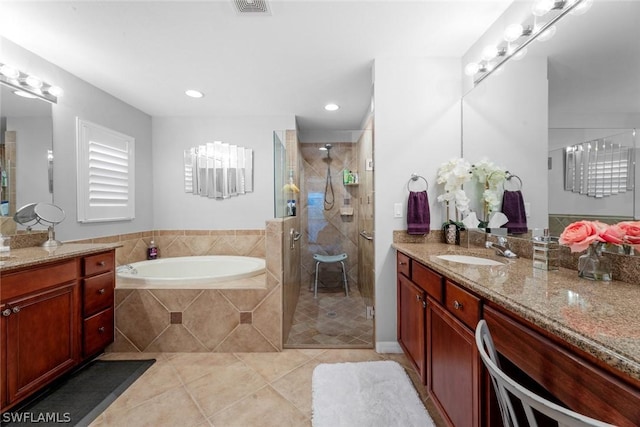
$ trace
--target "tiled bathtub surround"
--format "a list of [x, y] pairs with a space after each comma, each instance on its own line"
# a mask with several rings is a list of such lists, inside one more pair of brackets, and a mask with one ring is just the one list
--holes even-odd
[[116, 250], [116, 264], [121, 265], [145, 260], [148, 243], [153, 239], [159, 247], [160, 257], [170, 257], [208, 255], [234, 255], [266, 258], [266, 273], [260, 277], [240, 280], [261, 281], [263, 289], [159, 290], [140, 290], [116, 289], [116, 342], [107, 350], [113, 352], [229, 352], [280, 351], [282, 347], [282, 262], [281, 258], [282, 222], [269, 221], [265, 230], [159, 230], [93, 239], [89, 242], [119, 243], [123, 246]]
[[116, 289], [116, 341], [109, 351], [124, 352], [144, 351], [149, 352], [256, 352], [281, 351], [281, 302], [280, 285], [268, 272], [254, 279], [268, 282], [265, 289], [218, 289], [196, 290], [189, 289], [145, 290]]

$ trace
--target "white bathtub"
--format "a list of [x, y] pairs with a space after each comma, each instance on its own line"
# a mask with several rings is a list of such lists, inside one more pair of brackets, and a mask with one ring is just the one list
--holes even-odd
[[264, 278], [265, 266], [265, 260], [261, 258], [236, 256], [193, 256], [191, 257], [183, 257], [163, 258], [124, 265], [117, 268], [116, 283], [116, 288], [126, 289], [263, 289], [267, 286]]

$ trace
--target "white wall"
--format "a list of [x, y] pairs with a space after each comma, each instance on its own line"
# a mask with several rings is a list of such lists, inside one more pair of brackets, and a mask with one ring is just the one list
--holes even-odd
[[[56, 227], [56, 237], [60, 240], [70, 240], [150, 230], [153, 225], [152, 195], [153, 191], [151, 156], [151, 117], [32, 53], [4, 38], [0, 38], [3, 60], [23, 70], [37, 75], [46, 81], [61, 87], [66, 92], [52, 108], [53, 128], [54, 172], [54, 203], [63, 209], [67, 216], [64, 222]], [[135, 180], [136, 202], [136, 219], [129, 221], [89, 224], [77, 223], [76, 193], [76, 116], [134, 137], [136, 141], [136, 171]]]
[[[396, 276], [395, 251], [391, 247], [393, 230], [406, 229], [406, 202], [408, 194], [407, 184], [413, 171], [428, 179], [432, 230], [440, 228], [443, 220], [442, 207], [435, 200], [441, 189], [435, 183], [437, 171], [441, 163], [460, 155], [460, 100], [461, 94], [460, 59], [408, 58], [375, 58], [375, 131], [374, 154], [375, 182], [375, 214], [376, 334], [377, 350], [382, 351], [397, 347], [396, 326]], [[404, 207], [403, 219], [393, 218], [394, 203], [402, 203]]]
[[[152, 122], [154, 147], [152, 161], [154, 168], [153, 204], [155, 229], [264, 229], [266, 220], [274, 218], [274, 204], [273, 179], [274, 175], [273, 154], [273, 134], [275, 130], [295, 129], [295, 117], [291, 115], [283, 116], [241, 117], [154, 117]], [[184, 192], [183, 150], [215, 140], [246, 147], [254, 150], [254, 192], [221, 200], [210, 199]]]

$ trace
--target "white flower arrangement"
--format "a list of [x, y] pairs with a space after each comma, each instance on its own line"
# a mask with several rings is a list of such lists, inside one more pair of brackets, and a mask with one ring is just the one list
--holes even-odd
[[472, 166], [472, 175], [477, 178], [478, 182], [484, 185], [485, 189], [483, 193], [483, 199], [487, 212], [485, 212], [486, 216], [497, 210], [500, 206], [500, 188], [506, 180], [506, 173], [505, 168], [496, 166], [494, 163], [485, 158], [484, 158]]
[[471, 166], [468, 162], [461, 158], [451, 159], [449, 162], [442, 164], [438, 170], [437, 183], [444, 184], [444, 193], [438, 196], [437, 201], [446, 203], [448, 207], [451, 203], [455, 203], [455, 208], [462, 214], [466, 213], [469, 209], [469, 203], [470, 201], [465, 192], [461, 187], [466, 182], [470, 181], [472, 175], [471, 170]]

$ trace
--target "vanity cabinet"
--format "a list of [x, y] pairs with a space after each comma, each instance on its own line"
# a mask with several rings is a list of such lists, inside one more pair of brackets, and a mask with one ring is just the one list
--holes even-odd
[[[100, 253], [105, 269], [93, 272], [84, 271], [93, 276], [84, 277], [83, 267], [93, 256], [72, 258], [62, 261], [47, 263], [1, 274], [0, 287], [0, 410], [5, 410], [15, 405], [83, 362], [90, 356], [104, 349], [113, 339], [113, 288], [114, 284], [113, 261], [113, 251]], [[97, 332], [99, 339], [94, 339], [93, 328], [104, 328], [104, 333]], [[94, 290], [99, 295], [97, 303], [89, 290]], [[92, 321], [97, 316], [99, 323]]]
[[[475, 327], [481, 318], [486, 319], [505, 371], [524, 386], [585, 415], [619, 426], [640, 426], [640, 382], [558, 336], [538, 326], [493, 301], [485, 300], [466, 287], [443, 276], [403, 253], [398, 252], [398, 309], [412, 311], [412, 315], [398, 312], [398, 335], [401, 346], [418, 371], [443, 419], [452, 427], [493, 427], [502, 423], [489, 375], [483, 365], [475, 344]], [[416, 295], [426, 296], [424, 316], [420, 318]]]
[[82, 280], [82, 302], [83, 324], [82, 354], [85, 358], [101, 351], [114, 340], [114, 294], [115, 282], [114, 257], [112, 252], [84, 257], [82, 261], [82, 269], [84, 276]]
[[481, 416], [480, 411], [481, 361], [475, 345], [474, 329], [479, 319], [480, 300], [447, 280], [445, 286], [445, 306], [429, 297], [427, 305], [427, 353], [429, 382], [428, 387], [429, 392], [444, 417], [451, 425], [459, 427], [466, 426], [472, 427], [480, 425]]
[[6, 358], [2, 366], [3, 406], [22, 400], [77, 364], [79, 360], [79, 298], [76, 261], [72, 260], [66, 262], [2, 276], [2, 289], [1, 318], [3, 352]]
[[442, 296], [443, 280], [441, 276], [412, 260], [404, 254], [398, 253], [397, 260], [398, 273], [397, 294], [398, 307], [397, 332], [398, 340], [405, 353], [416, 370], [424, 384], [428, 383], [427, 367], [426, 340], [428, 325], [426, 314], [428, 302], [427, 296], [438, 301]]

